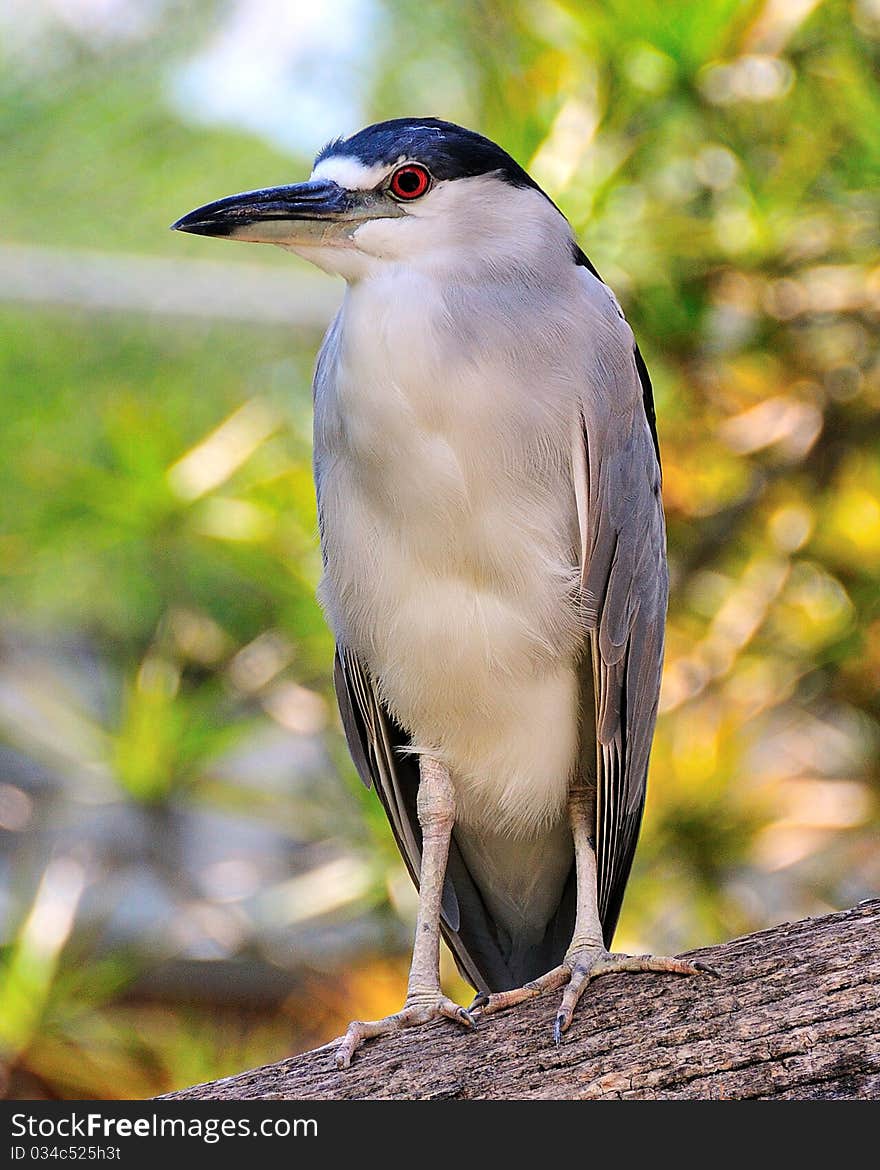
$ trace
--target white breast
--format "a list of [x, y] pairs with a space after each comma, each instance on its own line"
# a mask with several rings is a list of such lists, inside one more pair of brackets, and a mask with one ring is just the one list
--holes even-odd
[[[324, 357], [335, 366], [316, 386], [315, 437], [326, 569], [320, 595], [334, 631], [368, 666], [396, 717], [412, 735], [417, 749], [438, 755], [449, 767], [457, 790], [460, 821], [526, 836], [560, 818], [577, 747], [577, 658], [583, 635], [576, 602], [577, 523], [569, 460], [574, 394], [555, 339], [511, 329], [509, 305], [487, 315], [485, 288], [452, 299], [426, 277], [400, 269], [350, 288]], [[545, 371], [541, 382], [530, 376], [530, 370]]]

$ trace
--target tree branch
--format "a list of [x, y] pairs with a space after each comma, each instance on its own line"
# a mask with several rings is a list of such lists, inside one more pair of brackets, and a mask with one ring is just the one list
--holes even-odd
[[504, 1014], [480, 1020], [475, 1033], [465, 1033], [445, 1021], [368, 1043], [345, 1073], [334, 1069], [333, 1044], [256, 1070], [168, 1095], [172, 1099], [874, 1099], [880, 1095], [880, 899], [846, 911], [774, 928], [693, 953], [717, 969], [720, 977], [683, 978], [671, 975], [619, 975], [599, 979], [588, 990], [559, 1049], [553, 1045], [552, 1028], [558, 995], [543, 997]]

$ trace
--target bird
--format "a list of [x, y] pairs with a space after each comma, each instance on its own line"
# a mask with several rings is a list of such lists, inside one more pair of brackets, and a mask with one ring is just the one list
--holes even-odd
[[[306, 182], [243, 192], [208, 203], [177, 220], [172, 229], [198, 235], [278, 245], [347, 282], [344, 298], [318, 353], [314, 378], [314, 471], [323, 572], [318, 595], [336, 643], [334, 679], [342, 725], [356, 770], [379, 799], [420, 898], [405, 1005], [384, 1020], [352, 1021], [336, 1049], [336, 1064], [345, 1069], [364, 1041], [442, 1017], [471, 1029], [479, 1019], [547, 992], [562, 991], [552, 1030], [558, 1045], [590, 980], [620, 972], [704, 973], [705, 965], [673, 957], [615, 954], [610, 949], [639, 834], [661, 682], [668, 582], [659, 446], [651, 378], [617, 299], [582, 250], [565, 215], [512, 155], [482, 134], [434, 117], [402, 117], [374, 124], [324, 145]], [[441, 935], [477, 996], [467, 1009], [442, 993], [439, 968]]]

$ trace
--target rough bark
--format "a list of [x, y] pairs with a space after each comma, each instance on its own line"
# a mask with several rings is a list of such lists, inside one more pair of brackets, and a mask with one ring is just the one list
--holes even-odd
[[582, 1099], [877, 1099], [880, 1092], [880, 899], [840, 913], [781, 926], [692, 953], [714, 966], [720, 977], [687, 978], [670, 975], [616, 975], [597, 980], [588, 990], [559, 1049], [553, 1045], [552, 1027], [558, 995], [543, 997], [504, 1014], [482, 1019], [472, 1034], [443, 1021], [366, 1044], [345, 1073], [334, 1069], [333, 1044], [265, 1067], [169, 1095], [179, 1099]]

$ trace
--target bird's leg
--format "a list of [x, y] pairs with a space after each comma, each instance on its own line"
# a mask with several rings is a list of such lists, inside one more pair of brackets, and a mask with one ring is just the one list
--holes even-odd
[[686, 975], [715, 972], [705, 964], [664, 956], [612, 954], [605, 948], [598, 909], [596, 855], [590, 828], [594, 821], [594, 792], [579, 778], [573, 784], [569, 795], [568, 812], [574, 841], [577, 891], [575, 927], [571, 943], [561, 964], [537, 979], [513, 990], [491, 994], [482, 1004], [482, 1012], [488, 1014], [520, 1003], [543, 993], [566, 986], [554, 1025], [554, 1038], [558, 1044], [570, 1025], [575, 1008], [588, 984], [593, 978], [617, 972], [664, 972]]
[[406, 998], [403, 1008], [395, 1014], [376, 1021], [355, 1021], [350, 1024], [336, 1051], [337, 1068], [348, 1067], [354, 1053], [366, 1039], [395, 1032], [403, 1028], [445, 1017], [468, 1027], [474, 1027], [473, 1017], [463, 1008], [441, 993], [439, 971], [440, 935], [440, 909], [450, 840], [455, 818], [454, 790], [447, 769], [432, 757], [421, 756], [420, 761], [420, 781], [417, 799], [417, 812], [422, 834], [422, 849], [419, 885], [419, 903], [413, 951]]

